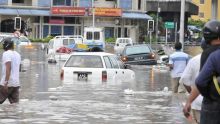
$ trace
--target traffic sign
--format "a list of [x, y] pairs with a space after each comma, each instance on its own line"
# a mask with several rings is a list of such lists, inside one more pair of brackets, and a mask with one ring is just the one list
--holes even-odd
[[169, 29], [173, 29], [174, 27], [174, 22], [165, 22], [165, 28]]

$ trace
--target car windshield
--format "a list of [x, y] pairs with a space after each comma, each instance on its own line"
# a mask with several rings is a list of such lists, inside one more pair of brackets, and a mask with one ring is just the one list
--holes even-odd
[[131, 47], [127, 47], [126, 52], [125, 50], [126, 55], [138, 54], [145, 53], [150, 53], [151, 51], [148, 46], [135, 46]]
[[68, 60], [65, 65], [65, 67], [72, 67], [87, 68], [103, 68], [103, 66], [102, 61], [100, 56], [90, 55], [72, 55]]
[[25, 37], [21, 37], [19, 38], [21, 42], [28, 42], [28, 38], [27, 40]]

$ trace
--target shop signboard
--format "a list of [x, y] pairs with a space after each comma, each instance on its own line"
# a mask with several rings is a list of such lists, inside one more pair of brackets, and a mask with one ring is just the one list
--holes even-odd
[[75, 15], [84, 16], [85, 14], [85, 8], [81, 7], [52, 7], [51, 10], [51, 14], [54, 15]]
[[49, 24], [64, 24], [66, 22], [62, 19], [50, 19], [49, 22]]
[[[95, 8], [95, 16], [101, 16], [116, 17], [121, 17], [122, 15], [122, 9], [118, 8]], [[92, 8], [89, 10], [91, 10], [90, 13], [91, 16], [92, 14]]]

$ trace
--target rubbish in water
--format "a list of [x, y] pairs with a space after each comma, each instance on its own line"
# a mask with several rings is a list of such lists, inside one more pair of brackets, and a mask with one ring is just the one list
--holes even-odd
[[57, 91], [57, 88], [49, 88], [48, 91]]
[[124, 92], [125, 95], [133, 95], [134, 93], [134, 91], [130, 89], [125, 89]]
[[30, 60], [29, 59], [25, 59], [22, 61], [22, 65], [25, 66], [29, 66], [30, 64]]
[[164, 87], [163, 91], [166, 92], [168, 92], [169, 91], [168, 87]]
[[56, 100], [59, 99], [55, 96], [49, 96], [50, 100]]

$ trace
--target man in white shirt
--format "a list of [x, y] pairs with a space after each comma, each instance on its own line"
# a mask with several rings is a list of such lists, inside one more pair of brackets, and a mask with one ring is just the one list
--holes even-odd
[[4, 52], [2, 56], [2, 77], [0, 83], [0, 104], [2, 104], [8, 97], [8, 99], [11, 104], [20, 102], [19, 101], [19, 89], [20, 85], [19, 78], [19, 72], [21, 60], [20, 54], [12, 49], [14, 49], [14, 44], [11, 38], [5, 38], [3, 41], [3, 46]]
[[[189, 61], [186, 68], [185, 69], [181, 77], [180, 82], [182, 85], [183, 83], [185, 87], [190, 94], [191, 90], [191, 87], [195, 87], [195, 81], [197, 77], [199, 74], [201, 62], [201, 54], [198, 55], [194, 57], [190, 60]], [[191, 107], [193, 116], [195, 120], [198, 124], [200, 123], [200, 113], [202, 104], [203, 96], [201, 95], [199, 95], [193, 102]], [[201, 44], [201, 48], [204, 50], [208, 48], [209, 47], [206, 43], [204, 39], [202, 39]]]
[[[198, 55], [194, 57], [190, 60], [189, 61], [186, 68], [185, 69], [182, 75], [180, 80], [180, 84], [184, 84], [186, 88], [189, 93], [191, 92], [191, 88], [189, 87], [194, 86], [195, 86], [195, 81], [199, 73], [200, 68], [200, 64], [201, 54]], [[192, 113], [194, 118], [197, 123], [199, 123], [200, 118], [200, 114], [201, 106], [203, 98], [201, 95], [199, 95], [192, 104]]]
[[169, 66], [171, 71], [172, 85], [172, 89], [173, 93], [177, 93], [178, 92], [179, 84], [179, 80], [182, 75], [183, 72], [187, 64], [189, 59], [189, 55], [181, 51], [182, 47], [182, 44], [179, 42], [178, 41], [175, 45], [175, 49], [176, 51], [172, 54], [170, 55], [169, 60]]

